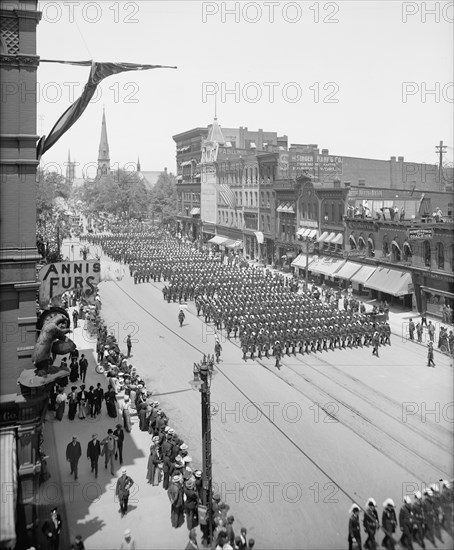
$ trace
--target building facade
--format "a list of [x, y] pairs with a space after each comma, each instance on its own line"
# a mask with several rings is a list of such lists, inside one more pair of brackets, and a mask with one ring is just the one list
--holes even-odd
[[36, 263], [40, 258], [36, 248], [36, 145], [38, 138], [36, 124], [36, 93], [39, 58], [36, 51], [36, 29], [41, 17], [36, 0], [14, 0], [0, 4], [1, 25], [0, 30], [1, 45], [0, 68], [2, 85], [12, 91], [4, 97], [0, 112], [1, 223], [2, 238], [0, 260], [1, 299], [0, 318], [2, 330], [0, 385], [0, 445], [2, 449], [1, 483], [3, 488], [9, 487], [8, 496], [2, 499], [1, 514], [1, 547], [29, 547], [32, 543], [38, 519], [37, 508], [34, 497], [38, 490], [41, 467], [40, 445], [42, 440], [42, 421], [45, 411], [46, 396], [31, 392], [25, 396], [20, 394], [17, 380], [22, 370], [32, 368], [32, 353], [36, 339], [36, 294], [38, 287], [36, 280]]

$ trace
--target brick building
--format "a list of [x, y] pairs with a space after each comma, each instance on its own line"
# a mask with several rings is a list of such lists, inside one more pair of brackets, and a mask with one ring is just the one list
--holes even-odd
[[26, 397], [18, 394], [17, 378], [23, 370], [32, 367], [31, 355], [36, 341], [36, 263], [39, 258], [36, 247], [36, 211], [35, 188], [37, 162], [36, 157], [36, 94], [38, 58], [36, 51], [36, 29], [41, 16], [35, 0], [11, 0], [0, 5], [1, 20], [0, 35], [1, 40], [0, 73], [2, 84], [10, 92], [5, 95], [0, 113], [1, 132], [1, 228], [2, 236], [0, 262], [1, 282], [1, 299], [0, 318], [2, 330], [0, 385], [0, 445], [2, 449], [1, 480], [2, 488], [9, 487], [1, 506], [1, 547], [27, 547], [31, 545], [37, 522], [37, 506], [33, 497], [37, 493], [41, 468], [40, 455], [41, 427], [46, 397], [32, 392]]

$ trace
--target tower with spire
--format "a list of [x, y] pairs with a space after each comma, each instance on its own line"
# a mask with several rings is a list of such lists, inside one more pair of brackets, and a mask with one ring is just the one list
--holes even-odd
[[66, 182], [70, 184], [73, 184], [75, 177], [75, 165], [76, 165], [75, 161], [71, 163], [70, 151], [68, 148], [68, 159], [66, 165]]
[[97, 174], [99, 178], [110, 176], [110, 161], [109, 148], [107, 136], [106, 120], [105, 113], [105, 109], [103, 106], [103, 112], [101, 134], [98, 156], [98, 167]]
[[202, 152], [200, 165], [201, 171], [201, 219], [205, 222], [214, 223], [218, 223], [217, 216], [217, 198], [218, 193], [217, 184], [217, 175], [216, 164], [220, 147], [226, 143], [215, 113], [215, 117], [213, 123], [209, 128], [208, 136], [202, 145]]
[[137, 172], [141, 172], [141, 168], [139, 156], [138, 157], [137, 162], [137, 166], [136, 170]]

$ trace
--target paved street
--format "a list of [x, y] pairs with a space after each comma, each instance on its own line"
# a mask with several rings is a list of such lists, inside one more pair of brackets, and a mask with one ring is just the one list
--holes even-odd
[[[260, 548], [287, 548], [336, 549], [346, 546], [348, 509], [353, 499], [363, 506], [368, 497], [373, 496], [379, 505], [388, 497], [393, 498], [399, 509], [403, 496], [438, 480], [453, 477], [452, 456], [452, 369], [449, 358], [436, 353], [436, 369], [426, 368], [426, 348], [392, 335], [393, 345], [380, 348], [380, 358], [373, 357], [370, 348], [320, 353], [308, 356], [285, 357], [280, 371], [276, 370], [272, 360], [242, 361], [238, 343], [223, 341], [222, 361], [212, 382], [213, 473], [217, 488], [235, 516], [235, 527], [245, 526]], [[131, 333], [133, 344], [133, 363], [143, 375], [177, 430], [188, 444], [196, 466], [201, 466], [200, 394], [189, 387], [194, 361], [198, 361], [203, 353], [213, 353], [214, 329], [197, 318], [191, 303], [183, 328], [178, 327], [178, 304], [163, 302], [160, 283], [135, 285], [129, 274], [122, 282], [101, 283], [100, 288], [104, 318], [121, 343]], [[151, 493], [163, 490], [145, 486], [140, 491], [137, 508], [127, 521], [135, 533], [156, 525], [154, 509], [149, 511], [150, 524], [144, 525], [145, 503]], [[132, 460], [145, 463], [149, 445], [145, 442], [132, 452]], [[102, 519], [105, 508], [101, 501], [90, 508], [90, 515]], [[176, 535], [174, 547], [181, 547], [180, 538], [183, 527]], [[445, 548], [452, 548], [452, 541], [445, 535]], [[136, 442], [139, 431], [134, 426], [132, 439]], [[147, 537], [145, 547], [157, 547]], [[102, 541], [104, 529], [93, 536]]]

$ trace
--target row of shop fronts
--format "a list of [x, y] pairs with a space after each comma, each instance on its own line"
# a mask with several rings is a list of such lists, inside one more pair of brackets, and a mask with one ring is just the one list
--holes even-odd
[[306, 276], [306, 269], [311, 278], [319, 283], [346, 288], [351, 284], [354, 293], [360, 296], [368, 297], [372, 300], [386, 300], [391, 304], [407, 309], [413, 309], [420, 312], [426, 311], [430, 314], [441, 318], [443, 306], [454, 307], [453, 277], [442, 273], [427, 272], [415, 269], [401, 269], [397, 267], [375, 263], [368, 264], [332, 256], [309, 255], [301, 253], [292, 261], [291, 266], [298, 276]]

